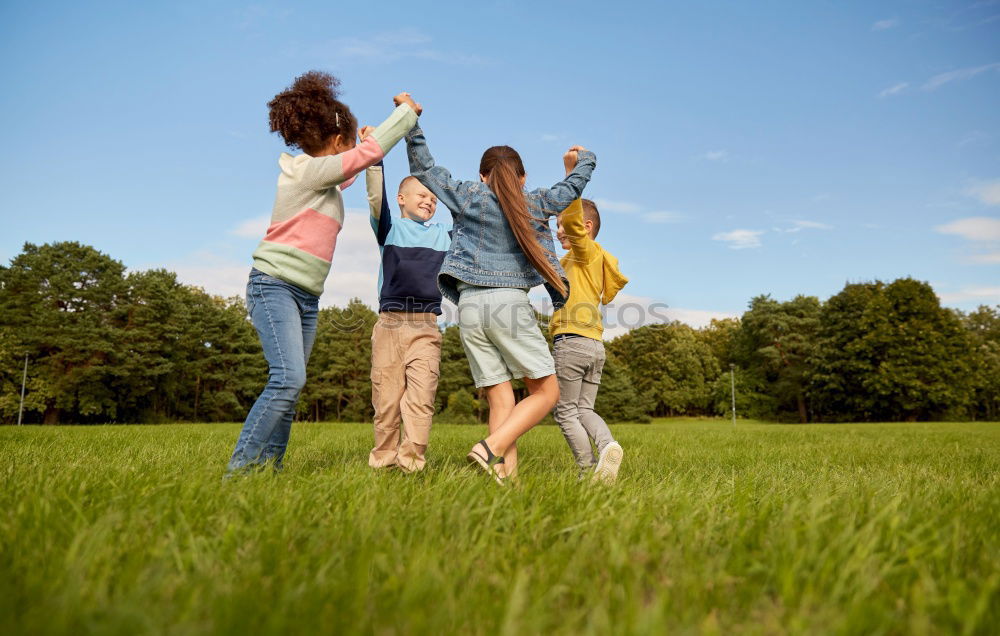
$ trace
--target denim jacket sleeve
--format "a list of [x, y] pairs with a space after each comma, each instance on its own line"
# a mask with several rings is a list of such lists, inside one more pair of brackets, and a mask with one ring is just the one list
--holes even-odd
[[423, 131], [418, 126], [414, 126], [406, 135], [407, 151], [411, 176], [416, 178], [436, 196], [439, 201], [443, 204], [455, 215], [459, 214], [464, 208], [467, 202], [468, 183], [453, 179], [449, 171], [444, 167], [435, 165], [434, 160], [429, 151]]
[[577, 164], [567, 177], [548, 189], [536, 189], [532, 194], [536, 196], [547, 216], [555, 215], [561, 212], [575, 200], [581, 197], [582, 193], [596, 166], [596, 155], [590, 151], [580, 151], [578, 157]]

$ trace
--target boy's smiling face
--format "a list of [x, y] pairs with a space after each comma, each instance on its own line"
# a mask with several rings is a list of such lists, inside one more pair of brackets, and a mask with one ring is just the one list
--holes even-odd
[[420, 222], [429, 221], [435, 213], [437, 201], [436, 196], [415, 178], [408, 177], [401, 182], [397, 197], [397, 201], [400, 207], [402, 217]]
[[570, 242], [565, 232], [562, 224], [561, 215], [557, 219], [557, 229], [556, 236], [561, 245], [564, 250], [570, 250], [571, 246]]

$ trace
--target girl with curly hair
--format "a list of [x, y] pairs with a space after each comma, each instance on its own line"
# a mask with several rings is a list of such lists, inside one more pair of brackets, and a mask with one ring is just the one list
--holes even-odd
[[281, 154], [278, 162], [280, 171], [270, 227], [254, 253], [247, 289], [248, 314], [257, 331], [270, 369], [267, 384], [248, 414], [228, 465], [228, 474], [269, 465], [281, 470], [296, 403], [306, 378], [306, 365], [315, 339], [319, 297], [330, 269], [338, 234], [344, 219], [344, 206], [341, 190], [351, 184], [357, 174], [378, 162], [416, 123], [422, 108], [405, 92], [394, 97], [395, 108], [388, 118], [356, 146], [357, 121], [347, 105], [338, 100], [339, 80], [329, 74], [312, 70], [295, 79], [292, 85], [268, 102], [271, 131], [279, 133], [289, 147], [302, 149], [303, 155]]

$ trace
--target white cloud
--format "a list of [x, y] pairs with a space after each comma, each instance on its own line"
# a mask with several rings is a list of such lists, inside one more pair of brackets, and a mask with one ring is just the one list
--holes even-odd
[[684, 323], [694, 328], [701, 328], [709, 325], [712, 319], [737, 318], [738, 314], [709, 310], [673, 308], [652, 298], [624, 293], [619, 293], [611, 304], [604, 308], [604, 339], [609, 340], [642, 326], [677, 321]]
[[401, 59], [412, 58], [458, 65], [479, 65], [487, 62], [483, 57], [432, 48], [433, 38], [417, 29], [408, 28], [385, 31], [362, 37], [337, 38], [317, 45], [315, 53], [322, 55], [332, 55], [339, 58], [349, 58], [375, 63], [390, 63]]
[[972, 301], [980, 303], [996, 304], [1000, 304], [1000, 287], [966, 287], [959, 291], [948, 293], [939, 294], [941, 301], [947, 303], [958, 303]]
[[833, 229], [833, 226], [820, 222], [804, 220], [794, 220], [793, 225], [794, 227], [788, 231], [795, 232], [805, 229], [830, 230]]
[[881, 91], [878, 95], [879, 98], [883, 98], [898, 94], [905, 90], [909, 86], [909, 82], [899, 82]]
[[655, 211], [642, 214], [642, 218], [646, 221], [652, 223], [674, 223], [682, 221], [685, 217], [681, 213], [668, 211]]
[[607, 211], [622, 214], [640, 214], [643, 221], [657, 224], [682, 222], [685, 218], [685, 215], [681, 213], [672, 211], [659, 210], [643, 212], [643, 206], [633, 202], [619, 201], [599, 198], [593, 200], [601, 212]]
[[270, 223], [271, 215], [268, 214], [243, 221], [231, 229], [229, 233], [236, 236], [243, 238], [259, 240], [263, 238]]
[[[739, 314], [712, 310], [674, 308], [653, 298], [623, 293], [618, 294], [612, 303], [601, 308], [604, 326], [604, 339], [609, 340], [624, 334], [633, 329], [648, 325], [678, 321], [695, 328], [707, 327], [713, 319], [739, 318]], [[548, 295], [541, 291], [542, 287], [535, 287], [528, 297], [538, 311], [551, 315], [553, 310]], [[457, 319], [457, 308], [446, 302], [444, 312], [446, 321], [454, 323]]]
[[761, 246], [760, 237], [765, 231], [759, 230], [737, 229], [732, 231], [719, 233], [712, 236], [712, 240], [721, 241], [726, 242], [731, 249], [739, 249], [756, 248]]
[[1000, 241], [1000, 219], [985, 217], [969, 217], [933, 228], [939, 233], [956, 235], [971, 241], [982, 242]]
[[208, 293], [224, 297], [245, 296], [248, 273], [252, 263], [249, 252], [244, 261], [221, 256], [209, 250], [202, 250], [186, 255], [183, 260], [170, 262], [162, 265], [167, 270], [175, 272], [179, 281], [186, 284], [203, 288]]
[[609, 199], [598, 198], [593, 201], [601, 211], [607, 211], [619, 213], [630, 214], [641, 211], [641, 206], [637, 204], [629, 202], [609, 200]]
[[802, 220], [792, 220], [792, 227], [786, 228], [772, 227], [773, 231], [780, 233], [796, 233], [806, 229], [829, 230], [833, 229], [833, 226], [823, 223], [814, 221]]
[[899, 21], [896, 17], [882, 20], [873, 23], [872, 27], [871, 27], [873, 31], [880, 31], [890, 29], [899, 25]]
[[980, 146], [988, 144], [991, 139], [991, 135], [981, 130], [973, 130], [961, 138], [958, 143], [958, 147], [975, 146]]
[[1000, 264], [1000, 251], [995, 251], [991, 252], [987, 252], [973, 255], [968, 258], [973, 262], [980, 264]]
[[926, 91], [932, 91], [937, 89], [946, 84], [956, 81], [961, 81], [969, 79], [986, 72], [995, 71], [1000, 71], [1000, 62], [997, 62], [976, 67], [970, 67], [939, 74], [932, 77], [921, 88]]
[[720, 162], [724, 162], [728, 160], [729, 156], [728, 150], [723, 149], [717, 150], [709, 151], [703, 154], [702, 158], [709, 161]]
[[967, 217], [934, 228], [938, 233], [955, 235], [972, 242], [971, 250], [968, 246], [960, 258], [965, 262], [988, 265], [1000, 264], [1000, 218], [982, 217]]
[[667, 312], [671, 319], [687, 324], [692, 327], [697, 328], [707, 327], [713, 319], [721, 320], [729, 318], [739, 318], [741, 314], [704, 310], [677, 308], [669, 308]]
[[992, 206], [1000, 205], [1000, 178], [987, 181], [982, 181], [975, 184], [968, 189], [967, 194], [979, 199], [982, 203]]

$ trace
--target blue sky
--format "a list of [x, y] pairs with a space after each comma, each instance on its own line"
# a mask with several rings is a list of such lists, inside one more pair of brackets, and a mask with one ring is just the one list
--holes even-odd
[[[586, 196], [597, 200], [604, 219], [600, 242], [618, 256], [630, 281], [621, 302], [667, 304], [672, 317], [700, 325], [711, 316], [740, 314], [753, 296], [766, 293], [783, 300], [800, 293], [827, 298], [849, 282], [910, 276], [931, 282], [947, 305], [967, 309], [1000, 302], [1000, 2], [628, 2], [242, 3], [237, 2], [77, 3], [8, 1], [0, 5], [0, 110], [7, 150], [0, 155], [0, 263], [16, 256], [24, 242], [75, 240], [91, 244], [135, 269], [167, 266], [186, 280], [225, 295], [240, 293], [273, 200], [281, 140], [268, 132], [266, 102], [301, 72], [318, 67], [341, 77], [346, 101], [363, 123], [376, 124], [391, 111], [391, 95], [408, 90], [426, 107], [421, 121], [435, 158], [460, 178], [475, 178], [480, 153], [502, 142], [517, 147], [526, 162], [529, 187], [549, 185], [562, 177], [561, 152], [573, 143], [595, 150], [599, 164]], [[378, 260], [360, 183], [345, 193], [350, 212], [323, 299], [332, 304], [356, 295], [374, 303]], [[407, 169], [399, 147], [386, 160], [390, 182]], [[451, 221], [441, 207], [436, 220]]]

